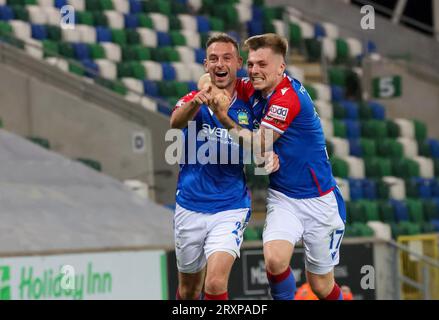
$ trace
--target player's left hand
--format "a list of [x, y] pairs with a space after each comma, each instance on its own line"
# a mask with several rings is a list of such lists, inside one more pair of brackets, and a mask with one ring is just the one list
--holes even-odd
[[272, 151], [266, 151], [264, 155], [265, 163], [264, 168], [268, 174], [270, 174], [277, 171], [280, 167], [280, 163], [278, 155]]

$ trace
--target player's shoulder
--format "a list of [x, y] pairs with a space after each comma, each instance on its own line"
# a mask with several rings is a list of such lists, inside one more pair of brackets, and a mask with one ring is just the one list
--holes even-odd
[[237, 78], [235, 89], [236, 90], [238, 99], [240, 99], [246, 102], [248, 102], [250, 98], [254, 93], [255, 91], [252, 84], [251, 83], [250, 79], [248, 77], [244, 77], [242, 78]]
[[287, 76], [283, 78], [283, 79], [276, 88], [273, 94], [270, 98], [270, 105], [280, 105], [283, 107], [288, 108], [292, 107], [298, 103], [300, 103], [298, 97], [295, 86], [293, 84], [293, 80]]

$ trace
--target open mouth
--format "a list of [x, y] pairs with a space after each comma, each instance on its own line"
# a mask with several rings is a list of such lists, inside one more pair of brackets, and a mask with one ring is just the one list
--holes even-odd
[[252, 84], [253, 83], [259, 83], [263, 81], [264, 79], [261, 77], [251, 77]]
[[220, 78], [224, 78], [227, 77], [228, 73], [225, 71], [221, 71], [219, 72], [215, 72], [215, 75], [216, 77], [222, 79]]

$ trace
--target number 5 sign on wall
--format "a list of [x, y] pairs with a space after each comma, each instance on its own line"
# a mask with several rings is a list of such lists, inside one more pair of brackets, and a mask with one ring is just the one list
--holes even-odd
[[374, 78], [372, 83], [373, 91], [373, 98], [391, 98], [400, 97], [402, 94], [402, 80], [401, 76], [388, 76], [384, 77]]

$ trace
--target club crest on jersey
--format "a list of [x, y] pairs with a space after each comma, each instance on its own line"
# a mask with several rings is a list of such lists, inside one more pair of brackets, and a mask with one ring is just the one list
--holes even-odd
[[238, 121], [239, 125], [248, 125], [249, 123], [248, 114], [246, 112], [242, 111], [238, 113]]
[[288, 108], [280, 106], [274, 105], [272, 105], [267, 115], [272, 118], [275, 119], [283, 121], [285, 121], [287, 117], [288, 113]]

